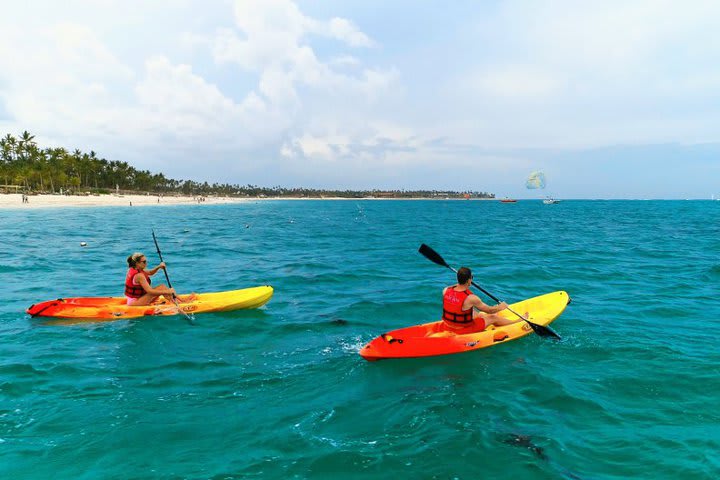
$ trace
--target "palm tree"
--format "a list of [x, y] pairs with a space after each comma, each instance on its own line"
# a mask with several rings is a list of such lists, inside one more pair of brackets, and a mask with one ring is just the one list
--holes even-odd
[[30, 159], [30, 149], [35, 146], [34, 140], [34, 136], [29, 134], [27, 131], [23, 131], [17, 145], [17, 152], [16, 159], [19, 159], [23, 165], [27, 163]]
[[50, 148], [45, 151], [47, 160], [47, 164], [49, 175], [49, 180], [52, 193], [55, 193], [55, 180], [58, 179], [62, 171], [62, 159], [67, 152], [62, 148]]
[[8, 173], [10, 170], [10, 164], [12, 160], [13, 145], [14, 139], [10, 134], [6, 134], [8, 135], [0, 140], [0, 172], [5, 179], [5, 184], [8, 185]]
[[35, 137], [35, 136], [26, 131], [22, 131], [24, 132], [21, 135], [20, 142], [24, 144], [27, 144], [34, 143], [33, 141]]
[[[17, 157], [17, 141], [12, 135], [8, 134], [2, 140], [2, 153], [3, 159], [8, 165], [12, 164]], [[6, 185], [8, 182], [6, 177], [6, 179]]]
[[[99, 168], [99, 161], [97, 157], [95, 152], [91, 150], [88, 159], [89, 169], [92, 174], [94, 181], [96, 190], [98, 188], [97, 175]], [[88, 183], [89, 185], [89, 180]]]
[[77, 176], [78, 180], [76, 181], [78, 182], [72, 181], [73, 186], [80, 187], [82, 184], [82, 165], [81, 161], [82, 157], [82, 153], [79, 149], [75, 149], [71, 156], [73, 164], [73, 175]]

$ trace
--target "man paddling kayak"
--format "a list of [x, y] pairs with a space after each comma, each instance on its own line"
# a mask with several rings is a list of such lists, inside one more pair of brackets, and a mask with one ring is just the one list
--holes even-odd
[[458, 284], [446, 287], [443, 291], [443, 326], [449, 331], [460, 334], [484, 331], [489, 325], [508, 325], [523, 321], [519, 318], [513, 319], [506, 318], [495, 314], [509, 307], [504, 301], [494, 306], [486, 305], [478, 296], [471, 292], [469, 288], [473, 279], [471, 269], [462, 266], [457, 272]]
[[[128, 257], [127, 260], [129, 267], [125, 281], [125, 295], [127, 299], [127, 305], [138, 306], [149, 305], [161, 295], [165, 296], [169, 301], [175, 293], [174, 288], [170, 288], [162, 284], [152, 288], [150, 277], [154, 275], [161, 269], [165, 269], [165, 264], [163, 261], [157, 266], [146, 271], [147, 263], [147, 259], [144, 254], [137, 252]], [[177, 301], [183, 302], [187, 300], [180, 299], [178, 296]]]

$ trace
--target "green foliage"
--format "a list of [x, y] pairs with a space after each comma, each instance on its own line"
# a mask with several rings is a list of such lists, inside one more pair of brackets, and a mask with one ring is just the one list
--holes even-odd
[[105, 194], [119, 190], [126, 192], [172, 193], [204, 196], [213, 195], [249, 197], [293, 197], [316, 198], [330, 197], [353, 198], [494, 198], [494, 194], [483, 192], [466, 192], [423, 190], [337, 190], [281, 187], [261, 187], [254, 185], [223, 184], [170, 179], [161, 174], [138, 170], [124, 162], [99, 158], [95, 152], [84, 153], [77, 149], [70, 153], [66, 148], [38, 148], [32, 135], [25, 130], [18, 139], [9, 134], [0, 139], [0, 184], [22, 186], [24, 191], [76, 193], [92, 192]]

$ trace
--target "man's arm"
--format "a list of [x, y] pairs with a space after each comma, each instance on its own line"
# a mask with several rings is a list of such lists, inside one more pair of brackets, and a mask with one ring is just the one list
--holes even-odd
[[486, 304], [476, 295], [470, 295], [467, 300], [473, 307], [485, 313], [494, 314], [499, 312], [507, 308], [507, 304], [505, 302], [501, 302], [494, 306], [490, 306]]

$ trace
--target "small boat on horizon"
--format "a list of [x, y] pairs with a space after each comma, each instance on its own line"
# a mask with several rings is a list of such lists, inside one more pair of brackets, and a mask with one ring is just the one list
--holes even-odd
[[543, 203], [546, 204], [555, 204], [560, 203], [560, 200], [550, 197], [546, 197], [548, 198], [543, 199]]
[[500, 200], [501, 203], [515, 203], [518, 201], [515, 199], [511, 199], [506, 197], [506, 198]]

